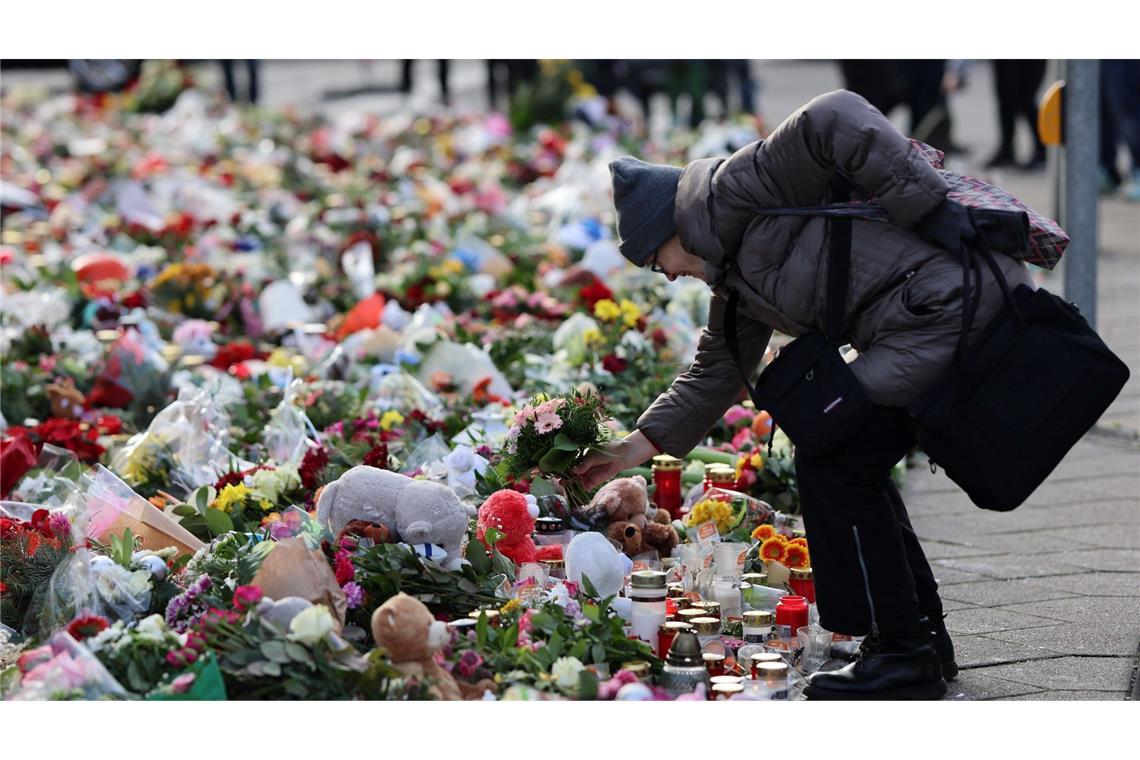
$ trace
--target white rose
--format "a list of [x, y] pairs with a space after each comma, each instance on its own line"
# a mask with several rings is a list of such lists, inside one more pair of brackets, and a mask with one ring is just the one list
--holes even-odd
[[556, 683], [560, 688], [569, 689], [577, 688], [579, 681], [579, 674], [584, 669], [584, 665], [576, 657], [560, 657], [552, 666], [551, 673], [555, 677]]
[[136, 627], [136, 631], [140, 638], [158, 643], [162, 643], [165, 639], [167, 628], [164, 619], [159, 614], [153, 614], [140, 621]]
[[323, 605], [314, 605], [303, 610], [295, 616], [290, 623], [289, 639], [311, 646], [323, 640], [334, 629], [334, 622], [328, 608]]

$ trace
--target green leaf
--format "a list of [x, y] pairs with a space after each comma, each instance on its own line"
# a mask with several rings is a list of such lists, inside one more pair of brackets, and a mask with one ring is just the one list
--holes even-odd
[[576, 451], [568, 451], [556, 448], [550, 450], [539, 460], [538, 465], [539, 469], [548, 473], [563, 473], [569, 465], [573, 463], [576, 458]]
[[260, 650], [265, 657], [276, 663], [287, 663], [291, 659], [284, 642], [276, 640], [270, 640], [261, 643]]
[[530, 619], [532, 624], [537, 628], [548, 633], [555, 631], [558, 624], [552, 616], [545, 612], [537, 612], [532, 615]]
[[599, 594], [587, 575], [583, 574], [581, 578], [582, 589], [586, 592], [587, 595], [593, 598], [598, 598]]
[[213, 535], [221, 535], [234, 529], [233, 522], [226, 513], [214, 508], [207, 508], [204, 515], [206, 526]]
[[605, 648], [600, 644], [594, 644], [591, 648], [591, 656], [593, 664], [604, 664], [606, 661], [606, 655]]
[[280, 676], [282, 671], [279, 663], [274, 661], [264, 663], [262, 671], [265, 675], [274, 676]]
[[176, 515], [182, 517], [189, 517], [199, 514], [195, 507], [188, 504], [183, 504], [173, 508], [172, 512]]
[[205, 516], [206, 511], [211, 500], [209, 497], [209, 486], [202, 486], [193, 493], [192, 500], [199, 514]]
[[477, 619], [476, 630], [476, 641], [477, 645], [480, 650], [485, 649], [489, 633], [489, 624], [486, 615], [479, 615]]
[[483, 575], [491, 571], [491, 562], [485, 546], [480, 541], [472, 541], [467, 544], [465, 556], [474, 571], [478, 574]]
[[306, 648], [302, 645], [298, 643], [289, 641], [285, 643], [285, 650], [292, 660], [304, 663], [308, 663], [312, 662], [311, 656]]
[[598, 681], [597, 676], [593, 671], [587, 670], [582, 670], [579, 675], [578, 699], [583, 700], [592, 700], [596, 699], [598, 691]]
[[563, 432], [556, 435], [553, 443], [553, 447], [558, 450], [572, 452], [577, 452], [579, 446], [567, 436]]
[[504, 633], [502, 644], [503, 649], [513, 649], [517, 644], [519, 633], [519, 626], [517, 621]]

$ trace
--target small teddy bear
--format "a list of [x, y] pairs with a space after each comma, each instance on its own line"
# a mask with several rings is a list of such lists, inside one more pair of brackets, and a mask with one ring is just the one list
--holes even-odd
[[620, 544], [624, 552], [630, 557], [634, 557], [648, 550], [656, 550], [661, 557], [669, 556], [679, 540], [673, 527], [654, 523], [647, 523], [644, 528], [638, 528], [636, 524], [630, 521], [610, 522], [607, 531], [608, 537]]
[[614, 480], [602, 487], [591, 501], [591, 509], [603, 509], [609, 518], [608, 536], [621, 544], [626, 554], [632, 557], [648, 549], [656, 550], [661, 557], [668, 556], [679, 541], [677, 534], [671, 525], [667, 511], [650, 507], [645, 479], [641, 475]]
[[430, 683], [428, 693], [435, 699], [453, 701], [464, 699], [480, 699], [487, 689], [494, 690], [494, 683], [486, 678], [474, 685], [458, 681], [435, 661], [433, 654], [449, 642], [450, 636], [445, 622], [435, 620], [426, 606], [416, 598], [401, 592], [388, 600], [374, 611], [371, 620], [372, 635], [377, 645], [383, 647], [390, 663], [405, 676]]

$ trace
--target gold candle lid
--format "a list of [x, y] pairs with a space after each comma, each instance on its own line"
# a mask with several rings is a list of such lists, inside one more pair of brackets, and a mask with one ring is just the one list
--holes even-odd
[[639, 678], [646, 678], [650, 673], [651, 668], [649, 662], [642, 660], [634, 660], [625, 662], [621, 665], [621, 669], [629, 671]]
[[691, 608], [679, 610], [678, 615], [679, 620], [686, 622], [692, 622], [693, 619], [707, 617], [709, 617], [704, 609], [694, 607]]
[[761, 652], [751, 655], [751, 661], [758, 666], [765, 663], [778, 663], [783, 662], [782, 657], [778, 654], [771, 652]]
[[678, 599], [684, 596], [685, 591], [682, 584], [673, 584], [668, 586], [667, 587], [667, 597], [674, 599]]
[[693, 627], [690, 623], [682, 621], [666, 621], [659, 626], [659, 632], [675, 634], [686, 631], [692, 631]]
[[712, 484], [735, 484], [736, 480], [736, 475], [734, 470], [730, 469], [722, 469], [720, 470], [716, 470], [708, 474]]
[[710, 475], [718, 471], [724, 471], [726, 470], [734, 473], [734, 469], [728, 465], [723, 463], [710, 463], [705, 465], [705, 474]]
[[719, 619], [711, 617], [696, 617], [689, 621], [698, 635], [706, 635], [719, 634], [721, 629], [721, 623]]
[[632, 588], [645, 589], [659, 589], [664, 590], [666, 587], [666, 573], [660, 571], [645, 570], [635, 572], [630, 575], [631, 584]]
[[703, 652], [702, 657], [706, 663], [722, 661], [726, 659], [726, 654], [718, 652]]
[[772, 625], [774, 621], [774, 617], [772, 611], [760, 610], [752, 610], [742, 613], [743, 624], [748, 627], [755, 627], [768, 626]]
[[565, 563], [564, 559], [543, 559], [538, 561], [539, 563], [551, 569], [562, 569], [565, 567]]
[[759, 677], [768, 680], [777, 680], [781, 678], [786, 678], [788, 674], [788, 664], [782, 662], [764, 662], [757, 664], [757, 673]]
[[707, 612], [708, 616], [720, 618], [721, 614], [721, 606], [719, 602], [713, 601], [704, 601], [697, 605], [693, 605], [699, 607]]
[[663, 454], [652, 457], [653, 466], [651, 467], [655, 470], [670, 471], [682, 470], [682, 460], [681, 460], [666, 454]]
[[747, 573], [742, 575], [742, 581], [747, 582], [753, 585], [765, 585], [767, 581], [767, 573]]
[[794, 568], [790, 570], [790, 577], [794, 580], [813, 580], [813, 572], [811, 567], [806, 567], [804, 568]]
[[711, 691], [713, 692], [716, 698], [721, 698], [726, 699], [731, 696], [743, 692], [743, 685], [738, 682], [721, 682], [712, 685]]

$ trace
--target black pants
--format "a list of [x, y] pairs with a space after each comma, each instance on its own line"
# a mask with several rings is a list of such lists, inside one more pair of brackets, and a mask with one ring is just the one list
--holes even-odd
[[1024, 118], [1032, 133], [1035, 147], [1035, 157], [1043, 157], [1045, 150], [1037, 131], [1038, 108], [1036, 94], [1045, 73], [1046, 61], [1041, 59], [1027, 60], [997, 59], [993, 63], [999, 114], [1000, 140], [998, 154], [1012, 159], [1014, 155], [1015, 124], [1018, 117]]
[[830, 631], [863, 636], [871, 630], [872, 616], [884, 635], [912, 635], [917, 627], [919, 614], [941, 617], [942, 607], [934, 576], [908, 518], [903, 501], [890, 476], [891, 469], [916, 443], [915, 423], [902, 409], [877, 406], [859, 437], [822, 457], [795, 456], [802, 511], [811, 555], [821, 625]]
[[[243, 60], [247, 76], [246, 103], [257, 104], [259, 97], [259, 60]], [[235, 75], [235, 60], [226, 59], [221, 61], [223, 70], [224, 84], [230, 101], [236, 103], [241, 101], [237, 89]]]

